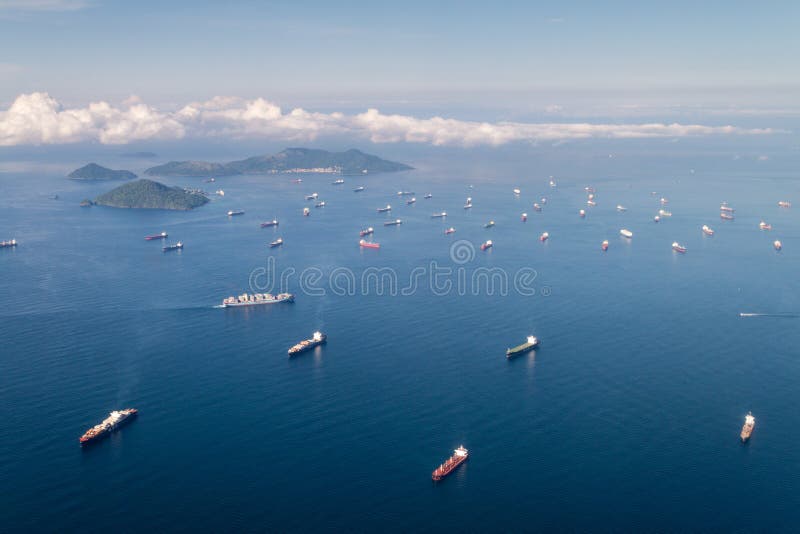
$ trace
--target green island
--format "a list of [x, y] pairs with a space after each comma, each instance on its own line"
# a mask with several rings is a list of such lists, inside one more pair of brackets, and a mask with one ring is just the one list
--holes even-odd
[[276, 154], [250, 157], [246, 159], [227, 163], [215, 163], [199, 161], [175, 161], [147, 169], [144, 174], [156, 176], [172, 176], [195, 177], [226, 176], [245, 174], [266, 174], [289, 173], [297, 174], [318, 173], [348, 175], [361, 175], [369, 173], [392, 172], [408, 170], [413, 168], [402, 163], [390, 161], [353, 149], [342, 152], [331, 152], [318, 149], [296, 148], [288, 148]]
[[106, 180], [128, 180], [137, 178], [135, 173], [125, 170], [113, 170], [94, 163], [90, 163], [80, 168], [75, 170], [68, 175], [68, 178], [75, 180], [95, 181]]
[[203, 205], [210, 200], [202, 193], [186, 190], [179, 187], [172, 187], [147, 179], [140, 179], [122, 185], [106, 193], [99, 196], [92, 203], [98, 205], [119, 208], [150, 209], [189, 210]]

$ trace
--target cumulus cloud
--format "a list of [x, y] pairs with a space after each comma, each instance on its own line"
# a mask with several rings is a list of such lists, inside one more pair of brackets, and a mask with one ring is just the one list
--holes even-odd
[[616, 139], [641, 138], [669, 138], [717, 135], [759, 135], [775, 133], [772, 129], [747, 129], [734, 126], [718, 126], [656, 123], [634, 124], [487, 122], [466, 121], [444, 117], [419, 118], [407, 115], [385, 114], [374, 108], [351, 116], [338, 112], [327, 113], [313, 112], [298, 108], [287, 110], [262, 98], [249, 100], [233, 97], [216, 97], [208, 101], [190, 103], [175, 111], [159, 111], [133, 96], [117, 107], [105, 102], [94, 102], [85, 107], [66, 109], [47, 93], [21, 94], [6, 111], [0, 111], [0, 146], [97, 142], [105, 144], [123, 144], [139, 140], [195, 138], [199, 137], [268, 138], [308, 142], [322, 136], [343, 135], [366, 138], [375, 143], [394, 143], [399, 142], [465, 146], [486, 145], [497, 146], [513, 142], [528, 142], [599, 138]]

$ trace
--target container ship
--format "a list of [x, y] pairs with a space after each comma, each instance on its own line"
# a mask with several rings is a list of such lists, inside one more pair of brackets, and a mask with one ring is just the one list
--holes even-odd
[[184, 244], [180, 241], [176, 243], [171, 245], [167, 245], [161, 248], [163, 252], [168, 252], [178, 250], [182, 250], [184, 245], [182, 245]]
[[742, 428], [740, 435], [741, 440], [743, 443], [749, 440], [753, 431], [755, 423], [755, 419], [751, 412], [749, 412], [745, 418], [745, 422]]
[[274, 220], [263, 222], [260, 225], [261, 229], [262, 228], [279, 226], [279, 223], [277, 219], [272, 219]]
[[88, 430], [80, 437], [79, 442], [83, 447], [103, 438], [112, 432], [118, 429], [123, 425], [136, 417], [138, 410], [133, 408], [128, 409], [116, 410], [109, 413], [109, 417], [103, 420], [100, 424], [96, 425]]
[[402, 220], [400, 219], [395, 219], [397, 220], [384, 222], [384, 226], [393, 226], [402, 224]]
[[709, 227], [710, 226], [704, 225], [702, 226], [702, 230], [705, 235], [712, 236], [714, 235], [714, 230]]
[[149, 240], [147, 241], [153, 240], [166, 239], [168, 236], [167, 232], [162, 232], [159, 234], [157, 234], [145, 236], [145, 240]]
[[538, 339], [534, 336], [529, 336], [526, 338], [526, 342], [515, 347], [507, 349], [506, 355], [509, 359], [521, 354], [528, 352], [536, 348], [539, 344]]
[[244, 214], [245, 212], [242, 210], [229, 210], [227, 213], [228, 216], [239, 216]]
[[363, 239], [362, 238], [359, 242], [360, 247], [365, 248], [379, 249], [381, 245], [379, 243], [373, 242], [369, 242]]
[[290, 357], [307, 351], [326, 343], [327, 336], [318, 331], [313, 333], [312, 338], [304, 340], [288, 349], [288, 354]]
[[386, 206], [382, 208], [378, 208], [377, 211], [378, 213], [382, 213], [391, 211], [391, 205], [387, 204]]
[[283, 244], [283, 240], [282, 238], [278, 238], [270, 243], [268, 247], [273, 248], [281, 246]]
[[677, 242], [673, 242], [672, 245], [672, 249], [677, 252], [683, 254], [687, 253], [687, 248]]
[[468, 450], [463, 447], [463, 445], [454, 450], [454, 454], [432, 472], [432, 481], [440, 481], [452, 472], [460, 465], [467, 460], [469, 455]]
[[231, 296], [223, 300], [221, 308], [263, 305], [285, 302], [294, 302], [294, 296], [289, 293], [282, 293], [274, 296], [268, 293], [262, 294], [249, 294], [245, 293], [238, 296]]
[[8, 240], [0, 241], [0, 248], [5, 248], [16, 247], [17, 243], [16, 239], [10, 239], [12, 240]]
[[373, 234], [374, 233], [374, 229], [371, 227], [367, 227], [369, 228], [364, 229], [359, 232], [359, 236], [362, 237]]

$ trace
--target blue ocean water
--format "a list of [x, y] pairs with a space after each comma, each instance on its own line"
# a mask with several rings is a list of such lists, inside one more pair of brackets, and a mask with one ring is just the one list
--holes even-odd
[[[294, 185], [288, 176], [230, 177], [209, 185], [194, 179], [164, 179], [165, 183], [224, 189], [226, 195], [191, 213], [77, 207], [115, 184], [79, 184], [62, 178], [71, 168], [0, 172], [0, 239], [18, 238], [17, 250], [0, 250], [0, 403], [1, 515], [4, 530], [313, 530], [791, 530], [800, 521], [797, 386], [800, 376], [800, 318], [738, 317], [740, 312], [799, 313], [797, 272], [800, 244], [797, 208], [778, 209], [778, 199], [800, 200], [800, 185], [790, 172], [720, 169], [656, 171], [661, 163], [643, 156], [634, 167], [614, 173], [579, 160], [549, 188], [549, 175], [523, 161], [474, 161], [464, 167], [433, 158], [410, 161], [417, 171], [347, 178], [344, 186], [333, 186], [329, 175], [313, 175]], [[255, 309], [214, 309], [223, 297], [247, 291], [252, 275], [266, 268], [289, 277], [296, 303]], [[358, 285], [367, 268], [394, 269], [399, 294], [379, 294], [369, 286], [338, 296], [327, 283], [332, 272], [351, 272]], [[139, 419], [90, 450], [81, 450], [76, 439], [111, 410], [131, 406], [140, 409]], [[506, 273], [511, 283], [506, 295], [458, 287], [459, 271], [468, 280], [479, 267]], [[461, 443], [472, 451], [470, 460], [443, 483], [432, 485], [429, 473]], [[290, 360], [285, 350], [319, 328], [329, 335], [327, 346]], [[504, 350], [534, 333], [543, 343], [537, 352], [507, 362]], [[187, 248], [167, 255], [143, 236], [165, 230]], [[453, 269], [451, 291], [432, 288], [427, 278], [433, 265]], [[758, 418], [752, 441], [743, 447], [737, 436], [749, 409]], [[360, 250], [358, 230], [374, 226], [381, 250]], [[304, 196], [316, 191], [328, 205], [303, 218]], [[514, 289], [511, 278], [522, 269], [535, 273], [526, 295]], [[718, 207], [724, 199], [737, 209], [735, 222], [720, 221]], [[586, 209], [584, 185], [595, 186], [598, 206]], [[451, 245], [467, 246], [467, 262], [452, 262]], [[653, 224], [663, 195], [673, 216]], [[319, 268], [322, 279], [301, 284], [300, 273]], [[408, 207], [398, 190], [414, 191], [418, 203]], [[280, 219], [277, 229], [259, 229], [260, 220]], [[684, 256], [670, 250], [675, 239], [689, 248]], [[265, 246], [279, 235], [286, 243], [277, 250]], [[388, 217], [404, 220], [400, 227], [382, 227]], [[718, 231], [710, 239], [699, 231], [704, 223]], [[620, 227], [635, 232], [630, 242], [618, 236]], [[771, 232], [758, 231], [762, 217], [775, 227]], [[488, 253], [476, 249], [487, 238], [495, 243]], [[548, 200], [540, 214], [531, 205], [544, 196]], [[375, 211], [389, 202], [394, 208], [390, 216]], [[228, 218], [228, 209], [244, 209], [245, 216]], [[446, 220], [430, 219], [431, 212], [448, 211]], [[781, 239], [785, 250], [774, 252], [772, 240]], [[475, 208], [461, 209], [469, 195]], [[415, 276], [416, 288], [401, 293]]]

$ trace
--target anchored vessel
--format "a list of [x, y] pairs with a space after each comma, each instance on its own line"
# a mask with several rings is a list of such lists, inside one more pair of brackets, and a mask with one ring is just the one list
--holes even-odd
[[105, 419], [99, 424], [94, 426], [85, 432], [81, 437], [79, 441], [82, 446], [92, 443], [106, 436], [134, 418], [137, 414], [139, 410], [132, 408], [109, 412], [109, 417]]
[[755, 419], [751, 412], [749, 412], [745, 418], [745, 422], [742, 428], [740, 435], [742, 442], [747, 442], [751, 436], [754, 428], [755, 423]]
[[384, 222], [384, 226], [389, 226], [398, 225], [402, 224], [402, 220], [400, 219], [395, 219], [397, 220]]
[[380, 248], [380, 244], [375, 242], [369, 242], [363, 239], [359, 240], [359, 245], [363, 248], [369, 248], [378, 249]]
[[494, 226], [495, 226], [495, 222], [492, 220], [491, 220], [483, 226], [485, 227], [483, 228], [490, 228]]
[[526, 222], [528, 217], [527, 213], [522, 213], [521, 217], [521, 221], [524, 222]]
[[777, 240], [775, 240], [773, 244], [774, 248], [778, 251], [779, 251], [782, 249], [782, 245], [781, 241]]
[[544, 232], [540, 235], [539, 240], [543, 242], [547, 240], [549, 238], [549, 234], [548, 232]]
[[520, 195], [521, 191], [519, 188], [515, 188], [514, 187], [513, 192], [515, 195]]
[[359, 232], [359, 236], [362, 237], [375, 233], [373, 227], [369, 227], [365, 229], [363, 229]]
[[714, 230], [709, 227], [710, 226], [704, 225], [702, 226], [702, 230], [705, 235], [712, 236], [714, 235]]
[[151, 240], [166, 239], [168, 236], [167, 232], [162, 232], [159, 234], [145, 236], [145, 240]]
[[384, 208], [379, 208], [376, 210], [380, 213], [388, 212], [392, 210], [391, 205], [387, 204]]
[[164, 246], [162, 249], [163, 252], [167, 252], [177, 250], [181, 250], [183, 247], [183, 243], [179, 241], [179, 242], [176, 243], [171, 245]]
[[620, 235], [627, 238], [631, 238], [633, 237], [633, 233], [630, 231], [626, 229], [621, 229], [620, 231]]
[[336, 185], [340, 185], [345, 183], [344, 179], [340, 179], [342, 178], [336, 180], [331, 184]]
[[487, 240], [486, 242], [481, 245], [481, 250], [485, 251], [486, 250], [494, 246], [491, 240]]
[[431, 193], [427, 193], [423, 198], [425, 199], [429, 199], [432, 198], [433, 195]]
[[462, 446], [454, 450], [454, 454], [443, 463], [439, 467], [432, 472], [432, 481], [439, 481], [448, 475], [460, 465], [467, 460], [469, 454], [467, 449]]
[[304, 216], [308, 216], [310, 215], [310, 211], [308, 207], [305, 207], [303, 210], [303, 214]]
[[413, 197], [406, 202], [407, 205], [411, 205], [415, 203], [416, 203], [416, 199], [417, 198]]
[[541, 206], [537, 203], [534, 203], [533, 206], [534, 210], [538, 212], [541, 212], [542, 210]]
[[582, 210], [579, 210], [579, 216], [584, 219], [586, 214], [584, 209], [580, 209]]
[[12, 239], [10, 240], [4, 241], [0, 241], [0, 248], [16, 247], [17, 243], [16, 239]]
[[733, 213], [735, 210], [729, 206], [728, 205], [726, 202], [723, 202], [720, 208], [721, 211]]
[[791, 207], [791, 203], [788, 201], [779, 201], [778, 204], [778, 206], [783, 208], [787, 208]]
[[317, 208], [320, 208], [325, 206], [326, 205], [325, 201], [320, 201], [315, 204], [316, 209]]
[[534, 336], [528, 336], [525, 343], [512, 348], [508, 348], [506, 354], [508, 359], [513, 357], [527, 352], [536, 348], [539, 344], [538, 339]]
[[398, 196], [409, 196], [414, 195], [414, 192], [408, 191], [399, 191], [397, 192]]
[[455, 232], [455, 228], [453, 227], [449, 227], [451, 228], [446, 229], [444, 233], [446, 235], [447, 235], [451, 234]]
[[271, 248], [274, 248], [282, 245], [283, 243], [283, 239], [281, 238], [279, 238], [269, 244], [270, 249]]
[[734, 220], [734, 216], [730, 215], [730, 214], [725, 212], [721, 212], [720, 214], [720, 218], [724, 220]]
[[365, 190], [365, 187], [363, 186], [358, 186], [352, 191], [357, 192], [361, 192]]
[[272, 221], [268, 221], [260, 223], [261, 228], [270, 227], [274, 227], [279, 225], [279, 223], [277, 219], [273, 219]]
[[687, 252], [687, 250], [685, 246], [683, 246], [677, 242], [673, 242], [672, 247], [673, 250], [682, 254]]
[[236, 216], [243, 215], [245, 212], [242, 210], [229, 210], [227, 213], [228, 216]]
[[263, 305], [285, 302], [294, 302], [294, 296], [289, 293], [282, 293], [275, 296], [268, 293], [262, 294], [249, 294], [245, 293], [238, 296], [231, 296], [223, 300], [221, 307], [225, 308], [232, 307]]
[[762, 230], [772, 230], [772, 226], [764, 221], [761, 221], [759, 224], [759, 228]]
[[447, 213], [443, 211], [444, 212], [441, 212], [435, 213], [431, 215], [431, 218], [443, 218], [447, 216]]
[[626, 210], [628, 209], [621, 205], [617, 205], [616, 207], [617, 211], [621, 212], [628, 211]]
[[312, 194], [305, 196], [305, 200], [309, 201], [310, 200], [314, 200], [318, 198], [318, 193], [312, 193]]
[[601, 245], [601, 249], [604, 251], [606, 251], [608, 250], [609, 242], [606, 240], [604, 240]]
[[290, 357], [312, 349], [322, 344], [326, 343], [327, 335], [318, 331], [313, 333], [312, 338], [304, 340], [294, 345], [288, 350], [288, 354]]

